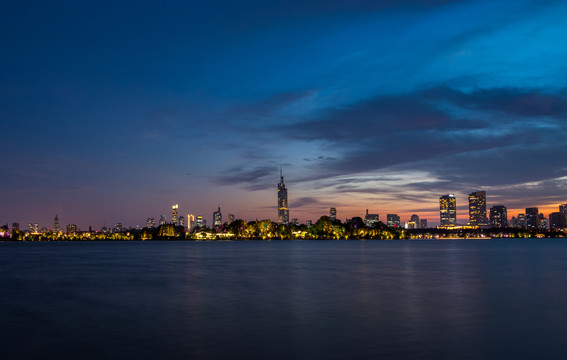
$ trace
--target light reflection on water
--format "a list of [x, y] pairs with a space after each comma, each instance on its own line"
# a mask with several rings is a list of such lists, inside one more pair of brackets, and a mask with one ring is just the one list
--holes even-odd
[[384, 241], [161, 242], [37, 243], [0, 243], [0, 345], [6, 359], [28, 358], [91, 359], [107, 358], [174, 359], [268, 358], [273, 359], [459, 358], [468, 359], [506, 358], [566, 358], [567, 312], [567, 240], [528, 240]]

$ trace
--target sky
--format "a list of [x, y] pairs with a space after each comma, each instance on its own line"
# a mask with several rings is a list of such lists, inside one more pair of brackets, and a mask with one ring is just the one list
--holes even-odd
[[439, 195], [456, 194], [459, 222], [467, 222], [467, 193], [485, 189], [488, 206], [506, 205], [510, 217], [529, 207], [538, 207], [546, 216], [567, 201], [567, 81], [567, 1], [442, 1], [395, 0], [306, 1], [100, 1], [91, 3], [56, 1], [17, 1], [5, 5], [0, 15], [0, 116], [2, 127], [0, 182], [0, 223], [20, 222], [25, 229], [30, 222], [50, 227], [56, 214], [66, 224], [97, 228], [121, 222], [126, 226], [144, 226], [147, 217], [171, 216], [171, 205], [179, 204], [180, 214], [202, 214], [210, 222], [216, 207], [241, 219], [277, 219], [277, 186], [281, 167], [288, 191], [291, 218], [316, 220], [335, 206], [340, 219], [363, 215], [366, 209], [385, 220], [387, 213], [398, 213], [404, 222], [414, 213], [434, 224], [439, 222]]

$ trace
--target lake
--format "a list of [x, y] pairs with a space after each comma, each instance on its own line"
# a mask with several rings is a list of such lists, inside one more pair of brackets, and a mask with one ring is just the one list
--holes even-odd
[[499, 239], [490, 240], [344, 241], [122, 242], [90, 242], [0, 243], [0, 356], [4, 359], [403, 359], [567, 359], [567, 239]]

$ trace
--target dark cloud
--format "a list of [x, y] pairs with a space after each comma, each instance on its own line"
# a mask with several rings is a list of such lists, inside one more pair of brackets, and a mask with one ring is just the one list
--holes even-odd
[[320, 204], [318, 200], [312, 197], [301, 197], [301, 198], [293, 200], [290, 204], [290, 208], [298, 208], [310, 205]]
[[567, 116], [567, 97], [564, 91], [555, 93], [550, 93], [542, 90], [511, 88], [480, 89], [471, 93], [466, 93], [446, 87], [439, 87], [422, 92], [424, 98], [433, 101], [446, 101], [455, 106], [482, 111], [495, 111], [523, 117], [538, 117], [542, 116], [557, 117], [563, 117]]
[[274, 187], [274, 175], [278, 173], [279, 169], [276, 165], [266, 165], [264, 166], [259, 166], [251, 168], [248, 168], [244, 166], [237, 166], [227, 170], [220, 176], [213, 178], [215, 182], [221, 185], [233, 185], [244, 184], [244, 186], [250, 190], [260, 190]]
[[[564, 139], [567, 134], [567, 97], [565, 92], [552, 93], [544, 90], [493, 89], [464, 92], [443, 86], [413, 93], [376, 98], [362, 103], [327, 111], [314, 118], [306, 119], [298, 124], [273, 127], [267, 131], [289, 140], [321, 143], [336, 156], [317, 156], [304, 158], [305, 165], [311, 170], [295, 182], [313, 182], [313, 186], [343, 193], [363, 193], [376, 195], [387, 201], [406, 201], [422, 203], [447, 192], [466, 193], [480, 188], [511, 186], [509, 192], [494, 190], [495, 201], [503, 193], [502, 201], [509, 196], [539, 204], [538, 199], [559, 201], [565, 192], [565, 181], [556, 179], [567, 175], [567, 168], [562, 157], [567, 151]], [[366, 186], [357, 175], [376, 171], [410, 173], [414, 171], [431, 174], [431, 179], [424, 183], [416, 182], [402, 185], [405, 193], [400, 195], [401, 188], [388, 190]], [[544, 181], [547, 185], [541, 192], [521, 184]], [[373, 180], [384, 183], [392, 183], [391, 179], [378, 177]]]

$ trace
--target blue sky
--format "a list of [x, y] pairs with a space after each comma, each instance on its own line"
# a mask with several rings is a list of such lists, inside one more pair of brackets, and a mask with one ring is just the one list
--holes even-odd
[[321, 1], [165, 2], [99, 2], [92, 4], [29, 1], [8, 5], [1, 15], [0, 116], [3, 126], [0, 221], [50, 225], [55, 214], [84, 228], [122, 222], [128, 225], [143, 225], [147, 217], [169, 216], [171, 205], [179, 203], [181, 213], [204, 214], [208, 219], [217, 206], [243, 219], [276, 218], [275, 189], [281, 166], [288, 184], [292, 218], [315, 219], [337, 206], [339, 219], [362, 215], [366, 207], [385, 218], [386, 213], [417, 214], [438, 222], [438, 196], [455, 192], [462, 221], [466, 218], [466, 193], [486, 189], [489, 206], [503, 204], [514, 210], [537, 205], [547, 213], [566, 201], [567, 166], [564, 161], [567, 112], [567, 51], [566, 2], [555, 1]]

